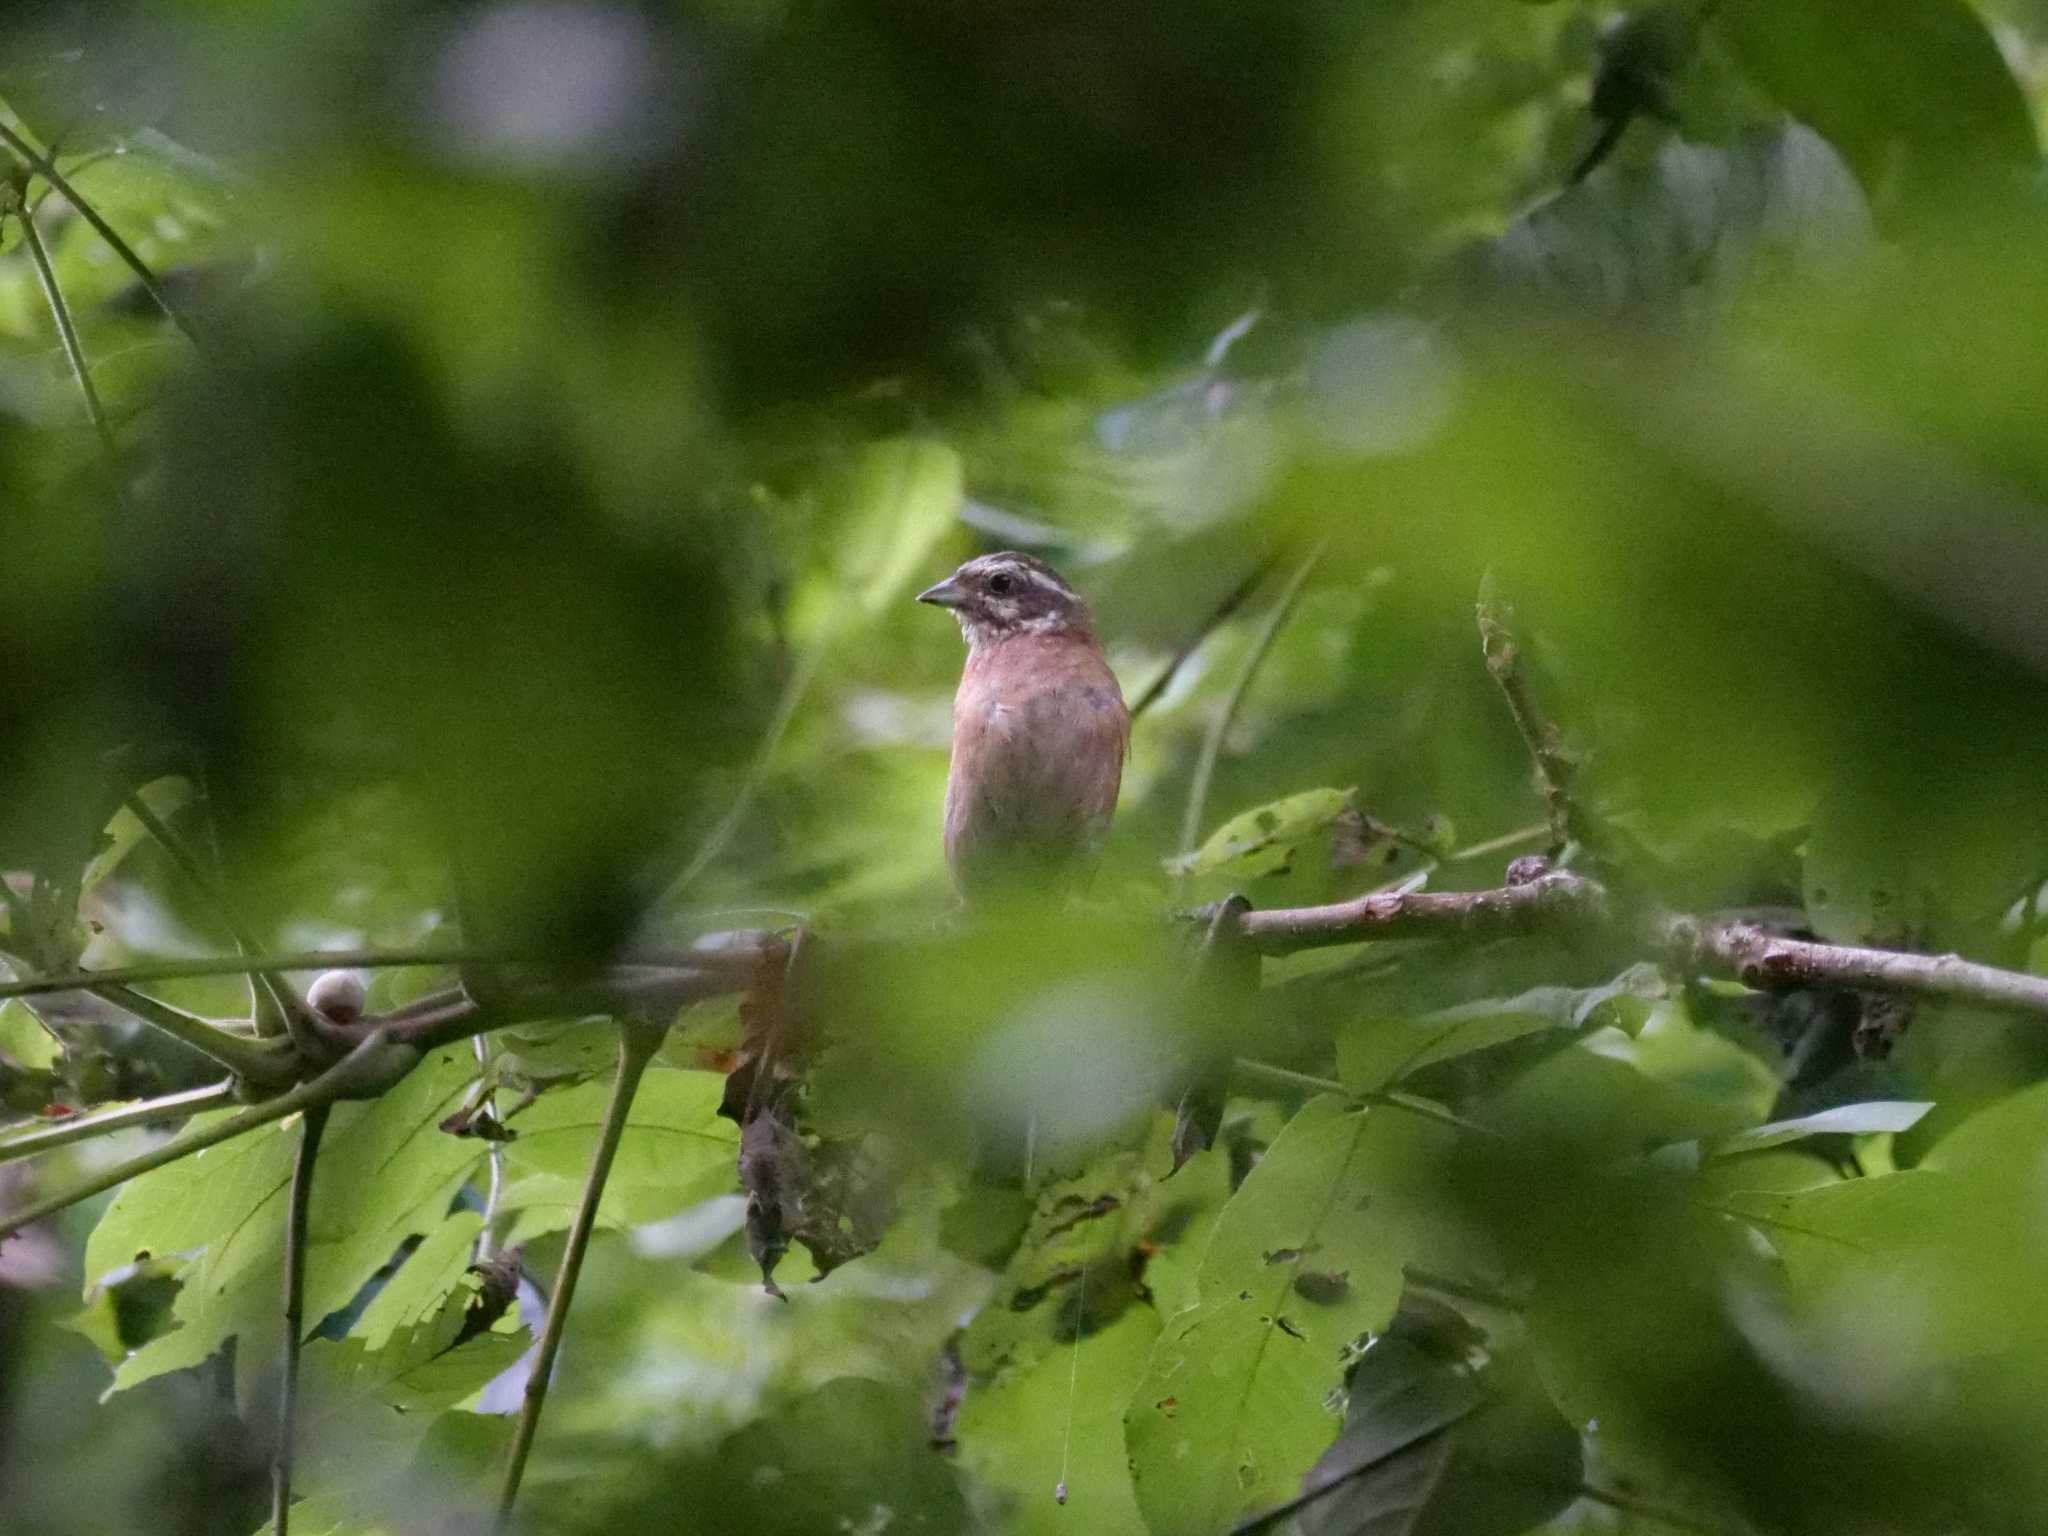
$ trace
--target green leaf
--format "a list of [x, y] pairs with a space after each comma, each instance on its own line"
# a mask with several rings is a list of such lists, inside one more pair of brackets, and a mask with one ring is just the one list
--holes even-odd
[[1988, 166], [2026, 166], [2038, 157], [2038, 144], [2027, 100], [1981, 16], [1961, 0], [1728, 0], [1714, 23], [1744, 70], [1787, 109], [1840, 147], [1873, 193], [1889, 174], [1909, 177], [1918, 191], [1938, 191], [1933, 178], [1958, 172], [1980, 177]]
[[1358, 1111], [1336, 1096], [1321, 1096], [1298, 1111], [1220, 1214], [1198, 1274], [1198, 1302], [1169, 1320], [1125, 1415], [1125, 1434], [1139, 1506], [1155, 1536], [1207, 1536], [1248, 1508], [1283, 1500], [1336, 1433], [1339, 1422], [1330, 1402], [1358, 1339], [1391, 1319], [1401, 1288], [1402, 1257], [1389, 1224], [1373, 1210], [1371, 1121], [1384, 1111]]
[[1603, 1029], [1558, 1052], [1511, 1082], [1478, 1117], [1512, 1134], [1576, 1144], [1590, 1158], [1639, 1155], [1667, 1143], [1726, 1136], [1761, 1124], [1779, 1092], [1778, 1080], [1767, 1064], [1713, 1031], [1693, 1024], [1680, 997], [1659, 1002], [1634, 1040], [1617, 1029]]
[[[999, 1375], [992, 1383], [970, 1386], [956, 1428], [963, 1466], [1004, 1495], [1008, 1518], [1003, 1528], [1023, 1536], [1070, 1536], [1078, 1525], [1094, 1536], [1144, 1536], [1145, 1526], [1135, 1501], [1122, 1440], [1122, 1420], [1131, 1391], [1161, 1330], [1157, 1314], [1148, 1307], [1130, 1307], [1110, 1324]], [[1054, 1490], [1064, 1480], [1069, 1494], [1065, 1509], [1055, 1502]]]
[[1653, 1003], [1667, 994], [1668, 984], [1653, 965], [1637, 965], [1626, 970], [1612, 982], [1593, 988], [1539, 987], [1510, 998], [1480, 1001], [1410, 1018], [1370, 1020], [1340, 1028], [1337, 1039], [1338, 1073], [1346, 1084], [1362, 1091], [1375, 1091], [1425, 1067], [1534, 1034], [1611, 1026], [1634, 1036], [1650, 1017]]
[[[599, 1207], [599, 1222], [617, 1228], [669, 1218], [706, 1197], [731, 1191], [736, 1181], [737, 1127], [718, 1115], [724, 1080], [716, 1073], [654, 1067], [643, 1077]], [[508, 1240], [515, 1243], [568, 1226], [579, 1198], [611, 1088], [607, 1080], [595, 1079], [549, 1092], [510, 1121], [517, 1137], [503, 1146], [508, 1181], [501, 1198], [503, 1210], [517, 1214]]]
[[864, 450], [849, 470], [843, 492], [855, 519], [841, 546], [847, 554], [839, 576], [869, 614], [884, 611], [925, 574], [938, 541], [957, 522], [963, 498], [963, 468], [958, 452], [935, 440], [904, 437], [878, 443]]
[[[89, 1281], [142, 1255], [183, 1256], [182, 1289], [172, 1312], [178, 1327], [132, 1353], [115, 1374], [116, 1390], [207, 1359], [230, 1336], [274, 1346], [286, 1195], [300, 1127], [295, 1116], [133, 1180], [116, 1196], [87, 1243], [85, 1271]], [[439, 1132], [437, 1123], [460, 1104], [476, 1068], [467, 1046], [437, 1051], [377, 1102], [336, 1105], [320, 1151], [310, 1209], [305, 1317], [308, 1331], [349, 1301], [406, 1237], [435, 1228], [480, 1155], [477, 1144]]]
[[62, 1050], [56, 1038], [38, 1019], [32, 1010], [20, 999], [10, 999], [0, 1007], [0, 1052], [12, 1058], [15, 1063], [32, 1070], [50, 1070], [61, 1060]]
[[1718, 301], [1739, 290], [1746, 279], [1760, 270], [1830, 268], [1871, 244], [1871, 222], [1862, 191], [1835, 151], [1820, 137], [1797, 123], [1739, 133], [1725, 148], [1668, 140], [1648, 166], [1615, 164], [1518, 218], [1485, 252], [1485, 267], [1495, 281], [1515, 290], [1610, 311], [1671, 310], [1701, 297]]
[[1929, 1101], [1874, 1101], [1844, 1105], [1809, 1115], [1759, 1126], [1718, 1140], [1711, 1148], [1711, 1156], [1723, 1157], [1756, 1152], [1812, 1136], [1896, 1134], [1910, 1129], [1936, 1106]]
[[1193, 877], [1215, 876], [1226, 880], [1249, 881], [1285, 871], [1304, 843], [1327, 830], [1351, 806], [1355, 791], [1324, 788], [1301, 792], [1242, 813], [1223, 824], [1196, 851], [1168, 863], [1169, 873]]
[[1437, 1492], [1458, 1443], [1454, 1428], [1480, 1408], [1485, 1396], [1470, 1373], [1433, 1359], [1416, 1343], [1395, 1333], [1374, 1339], [1352, 1373], [1344, 1431], [1303, 1480], [1299, 1524], [1304, 1536], [1406, 1536], [1418, 1527]]
[[434, 1315], [467, 1274], [477, 1238], [483, 1225], [480, 1213], [459, 1209], [426, 1236], [365, 1308], [349, 1334], [370, 1350], [381, 1349], [395, 1331], [417, 1325]]

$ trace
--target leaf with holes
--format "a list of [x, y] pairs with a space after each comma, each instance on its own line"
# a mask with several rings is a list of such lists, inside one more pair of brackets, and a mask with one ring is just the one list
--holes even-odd
[[[114, 1375], [116, 1390], [207, 1359], [231, 1335], [274, 1344], [286, 1198], [301, 1122], [293, 1116], [129, 1182], [110, 1205], [87, 1244], [85, 1271], [88, 1282], [141, 1256], [182, 1256], [181, 1289], [172, 1313], [176, 1327], [131, 1353]], [[319, 1157], [310, 1210], [305, 1317], [308, 1330], [349, 1301], [407, 1237], [438, 1227], [454, 1193], [468, 1177], [479, 1155], [477, 1144], [440, 1133], [437, 1123], [459, 1105], [476, 1069], [467, 1047], [449, 1048], [429, 1057], [395, 1088], [374, 1103], [336, 1105]]]
[[1398, 1230], [1375, 1213], [1369, 1120], [1381, 1111], [1356, 1110], [1336, 1096], [1321, 1096], [1298, 1111], [1220, 1214], [1197, 1276], [1197, 1303], [1169, 1320], [1125, 1415], [1125, 1434], [1139, 1506], [1155, 1536], [1208, 1536], [1247, 1509], [1284, 1501], [1339, 1430], [1336, 1393], [1360, 1337], [1388, 1324], [1403, 1283]]

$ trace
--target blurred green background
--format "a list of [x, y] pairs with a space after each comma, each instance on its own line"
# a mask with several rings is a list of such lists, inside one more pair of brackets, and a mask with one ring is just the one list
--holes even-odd
[[[777, 1304], [752, 1284], [709, 1072], [731, 1019], [698, 1020], [649, 1123], [646, 1170], [597, 1246], [529, 1490], [532, 1529], [1213, 1531], [1289, 1492], [1385, 1369], [1423, 1379], [1475, 1358], [1514, 1389], [1469, 1423], [1419, 1515], [1317, 1506], [1300, 1531], [1667, 1531], [1645, 1502], [1717, 1531], [2039, 1531], [2048, 1520], [2043, 1121], [2048, 1033], [1936, 1003], [1883, 1022], [1853, 993], [1742, 994], [1675, 976], [1595, 997], [1634, 957], [1541, 941], [1446, 953], [1407, 945], [1272, 963], [1256, 998], [1191, 995], [1166, 911], [1239, 888], [1261, 906], [1309, 903], [1399, 879], [1476, 889], [1545, 840], [1526, 753], [1481, 662], [1472, 611], [1484, 575], [1513, 606], [1534, 686], [1585, 761], [1579, 792], [1630, 837], [1632, 889], [1682, 911], [1763, 908], [1804, 932], [2039, 969], [2048, 851], [2048, 202], [2037, 138], [2048, 95], [2048, 7], [2026, 0], [1732, 0], [1702, 5], [1108, 0], [27, 4], [0, 36], [0, 112], [159, 273], [184, 335], [70, 203], [0, 150], [0, 647], [0, 867], [21, 894], [50, 889], [87, 964], [221, 950], [215, 916], [114, 811], [128, 789], [217, 834], [227, 882], [277, 947], [413, 944], [454, 931], [582, 964], [637, 935], [807, 919], [821, 936], [827, 1033], [806, 1112], [888, 1172], [881, 1248]], [[1039, 551], [1088, 595], [1129, 698], [1193, 648], [1141, 721], [1093, 907], [991, 940], [954, 929], [937, 837], [958, 637], [910, 595], [976, 551]], [[261, 1390], [248, 1318], [101, 1406], [109, 1365], [153, 1336], [147, 1273], [99, 1290], [81, 1212], [0, 1285], [0, 1528], [251, 1532], [264, 1518]], [[1309, 1209], [1316, 1173], [1390, 1213], [1350, 1242], [1352, 1334], [1392, 1342], [1278, 1385], [1255, 1456], [1151, 1422], [1182, 1326], [1262, 1256], [1255, 1209]], [[329, 1429], [306, 1530], [468, 1530], [503, 1422], [438, 1400]], [[1354, 1146], [1310, 1082], [1234, 1077], [1222, 1144], [1167, 1181], [1164, 1136], [1187, 1064], [1239, 1057], [1367, 1093], [1402, 1080], [1507, 1134], [1476, 1140], [1375, 1107]], [[204, 1080], [120, 1020], [50, 1021], [0, 1009], [0, 1071], [56, 1074], [80, 1103]], [[502, 1209], [544, 1275], [592, 1125], [571, 1115]], [[1719, 1138], [1835, 1104], [1931, 1102], [1907, 1127], [1713, 1152]], [[1170, 865], [1241, 813], [1314, 789], [1344, 790], [1254, 855]], [[106, 418], [95, 432], [24, 233], [32, 214]], [[955, 1455], [925, 1445], [940, 1355], [968, 1317]], [[432, 1242], [471, 1149], [378, 1218]], [[1390, 1047], [1454, 1006], [1491, 1025], [1432, 1065]], [[1028, 1195], [990, 1172], [1028, 1123], [1043, 1146]], [[246, 1007], [238, 984], [188, 982], [163, 994], [203, 1013]], [[1225, 1372], [1242, 1340], [1211, 1329], [1184, 1352]], [[1062, 1229], [1056, 1212], [1110, 1195], [1117, 1215]]]

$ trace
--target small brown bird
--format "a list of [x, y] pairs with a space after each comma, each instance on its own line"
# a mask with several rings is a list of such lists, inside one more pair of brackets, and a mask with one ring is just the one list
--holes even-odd
[[945, 853], [957, 889], [971, 901], [1002, 891], [1060, 892], [1081, 886], [1091, 872], [1114, 812], [1130, 735], [1130, 718], [1115, 676], [1102, 656], [1087, 605], [1049, 565], [1024, 553], [1002, 552], [971, 559], [946, 580], [920, 593], [917, 600], [953, 610], [968, 645], [968, 656], [956, 697], [944, 830]]

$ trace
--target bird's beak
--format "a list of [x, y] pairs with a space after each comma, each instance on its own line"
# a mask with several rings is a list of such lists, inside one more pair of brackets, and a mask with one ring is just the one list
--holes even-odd
[[965, 594], [953, 579], [948, 579], [926, 589], [917, 595], [916, 601], [950, 609], [958, 609], [965, 601]]

